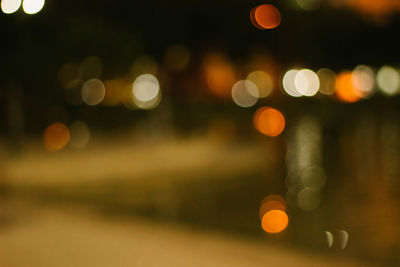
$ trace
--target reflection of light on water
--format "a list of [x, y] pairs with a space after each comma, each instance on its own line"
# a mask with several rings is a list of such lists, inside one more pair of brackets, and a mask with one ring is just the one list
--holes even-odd
[[35, 14], [41, 11], [41, 10], [44, 6], [45, 2], [45, 0], [24, 0], [22, 4], [23, 9], [26, 14]]
[[246, 80], [240, 80], [233, 85], [232, 90], [231, 92], [233, 101], [239, 106], [242, 107], [250, 107], [254, 105], [257, 101], [259, 96], [259, 92], [257, 87], [253, 82]]
[[71, 136], [70, 141], [70, 145], [75, 148], [81, 148], [85, 147], [88, 143], [90, 139], [90, 130], [86, 123], [82, 121], [74, 121], [70, 126], [70, 134]]
[[262, 218], [262, 222], [261, 223], [262, 227], [265, 232], [273, 234], [283, 232], [281, 231], [285, 230], [289, 222], [289, 219], [285, 211], [279, 210], [271, 210], [264, 214]]
[[284, 91], [290, 96], [295, 97], [299, 97], [303, 95], [299, 92], [298, 91], [295, 85], [295, 78], [298, 71], [299, 70], [293, 69], [291, 69], [286, 72], [283, 77], [282, 83]]
[[70, 140], [70, 133], [68, 127], [62, 123], [58, 122], [56, 122], [45, 129], [43, 136], [43, 144], [47, 150], [55, 152], [56, 151], [60, 150], [66, 146]]
[[311, 96], [315, 95], [318, 91], [320, 84], [319, 78], [318, 77], [314, 71], [307, 69], [301, 69], [296, 73], [294, 83], [295, 83], [295, 87], [299, 93], [305, 96]]
[[104, 99], [105, 95], [105, 87], [103, 83], [103, 82], [98, 79], [91, 79], [84, 83], [82, 87], [81, 93], [82, 99], [86, 104], [93, 106], [98, 104]]
[[303, 117], [296, 125], [294, 129], [291, 129], [288, 133], [286, 159], [288, 174], [286, 179], [287, 193], [287, 200], [290, 205], [305, 211], [311, 211], [319, 208], [321, 197], [321, 192], [327, 180], [326, 174], [321, 165], [322, 159], [322, 154], [321, 147], [322, 139], [320, 126], [318, 121], [312, 117]]
[[254, 71], [250, 73], [247, 76], [246, 80], [253, 82], [257, 87], [259, 91], [259, 96], [260, 98], [264, 98], [268, 96], [272, 93], [273, 87], [273, 81], [271, 77], [267, 72], [261, 71]]
[[383, 66], [378, 70], [377, 77], [377, 83], [379, 87], [380, 90], [386, 95], [391, 96], [396, 94], [399, 93], [400, 85], [400, 75], [398, 71], [392, 67], [388, 66]]
[[1, 9], [3, 13], [7, 14], [11, 14], [15, 12], [20, 8], [21, 4], [21, 0], [2, 0], [1, 3]]

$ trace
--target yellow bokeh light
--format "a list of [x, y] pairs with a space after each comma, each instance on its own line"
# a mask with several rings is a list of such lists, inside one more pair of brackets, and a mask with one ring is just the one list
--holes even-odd
[[58, 151], [65, 147], [68, 143], [70, 139], [70, 133], [68, 128], [65, 124], [58, 122], [56, 122], [45, 129], [43, 136], [43, 143], [46, 149], [53, 152]]
[[285, 119], [283, 115], [279, 110], [269, 107], [260, 107], [256, 112], [253, 119], [254, 125], [257, 130], [263, 134], [271, 137], [275, 137], [281, 134], [285, 127]]
[[3, 13], [7, 14], [11, 14], [15, 12], [20, 8], [21, 4], [21, 0], [2, 0], [1, 3], [1, 9]]
[[250, 17], [252, 24], [256, 27], [260, 29], [271, 29], [275, 28], [280, 25], [281, 20], [281, 16], [279, 11], [275, 6], [267, 4], [263, 4], [252, 9], [250, 13]]
[[372, 93], [375, 85], [374, 72], [371, 68], [365, 65], [359, 65], [354, 68], [354, 69], [352, 73], [352, 79], [353, 83], [356, 88], [356, 93], [359, 97], [364, 98], [371, 96]]
[[301, 69], [303, 70], [299, 70], [296, 74], [294, 83], [296, 88], [299, 93], [305, 96], [311, 96], [315, 95], [318, 91], [320, 86], [320, 82], [318, 77], [316, 73], [311, 70], [307, 69]]
[[41, 11], [44, 6], [45, 2], [45, 0], [24, 0], [22, 4], [23, 9], [26, 14], [31, 14], [29, 15], [35, 14]]
[[90, 130], [86, 123], [82, 121], [74, 121], [70, 126], [70, 134], [71, 136], [70, 141], [70, 145], [75, 148], [81, 148], [85, 147], [88, 143], [90, 139], [91, 133], [90, 135]]
[[259, 70], [258, 71], [254, 71], [248, 74], [246, 80], [253, 82], [257, 87], [259, 92], [259, 96], [260, 98], [264, 98], [268, 96], [272, 93], [273, 87], [274, 86], [273, 81], [270, 75], [266, 72]]
[[273, 234], [279, 233], [286, 229], [288, 225], [289, 221], [289, 219], [285, 211], [279, 210], [271, 210], [264, 214], [264, 215], [261, 222], [262, 228], [265, 232]]

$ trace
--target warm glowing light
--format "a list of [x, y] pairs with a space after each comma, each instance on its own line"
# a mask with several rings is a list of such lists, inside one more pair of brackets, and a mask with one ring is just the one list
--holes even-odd
[[356, 102], [360, 99], [358, 92], [357, 94], [357, 89], [353, 83], [352, 74], [350, 71], [345, 71], [340, 73], [337, 77], [336, 86], [336, 94], [338, 98], [342, 101], [351, 103]]
[[295, 79], [294, 83], [296, 88], [299, 93], [305, 96], [311, 96], [315, 95], [318, 91], [320, 84], [319, 79], [316, 73], [311, 70], [307, 69], [302, 69], [296, 73]]
[[279, 210], [286, 211], [286, 202], [282, 196], [271, 194], [273, 195], [269, 195], [262, 200], [261, 203], [259, 211], [260, 219], [264, 216], [264, 214], [271, 210]]
[[270, 75], [266, 72], [258, 70], [259, 71], [254, 71], [248, 74], [246, 80], [253, 82], [257, 87], [259, 92], [259, 96], [260, 98], [264, 98], [268, 96], [272, 93], [273, 87], [274, 86], [273, 81]]
[[392, 67], [390, 66], [383, 66], [378, 70], [377, 77], [377, 83], [382, 92], [386, 95], [391, 96], [396, 94], [399, 93], [400, 81], [400, 76], [398, 71]]
[[151, 109], [158, 105], [161, 100], [161, 95], [159, 83], [157, 78], [150, 74], [143, 74], [136, 78], [132, 86], [133, 101], [139, 108], [146, 109]]
[[371, 96], [371, 93], [372, 95], [375, 84], [374, 75], [375, 77], [374, 71], [369, 67], [365, 65], [359, 65], [353, 70], [352, 75], [352, 81], [357, 90], [356, 89], [356, 93], [359, 97], [364, 98]]
[[28, 14], [35, 14], [41, 11], [45, 3], [45, 0], [23, 0], [22, 6], [25, 13]]
[[286, 229], [287, 226], [289, 222], [289, 219], [285, 211], [279, 210], [271, 210], [264, 214], [262, 218], [262, 222], [261, 222], [263, 230], [268, 233], [275, 234], [275, 233], [279, 233]]
[[211, 54], [206, 56], [204, 60], [204, 75], [209, 89], [212, 94], [218, 97], [225, 98], [229, 97], [232, 87], [236, 80], [235, 70], [228, 60], [221, 55], [217, 54]]
[[333, 95], [335, 92], [336, 74], [331, 70], [327, 68], [321, 68], [317, 73], [318, 76], [320, 81], [320, 87], [319, 89], [320, 93], [324, 94], [325, 95]]
[[348, 242], [349, 236], [347, 231], [343, 230], [339, 230], [338, 233], [338, 247], [343, 250], [344, 249], [346, 248]]
[[43, 143], [46, 149], [53, 152], [58, 151], [65, 147], [68, 143], [70, 139], [70, 133], [68, 127], [62, 123], [58, 122], [56, 122], [45, 129], [43, 136]]
[[81, 148], [85, 147], [88, 143], [90, 139], [90, 130], [86, 123], [82, 121], [74, 121], [70, 126], [70, 134], [71, 136], [70, 145], [75, 148]]
[[171, 46], [166, 50], [164, 59], [167, 66], [168, 67], [173, 70], [178, 71], [182, 70], [186, 67], [189, 62], [191, 57], [189, 49], [184, 46], [180, 45], [173, 45], [175, 46]]
[[83, 84], [81, 92], [82, 100], [87, 104], [92, 106], [101, 103], [105, 96], [105, 87], [102, 81], [101, 81], [97, 79], [91, 79]]
[[259, 92], [257, 87], [253, 82], [246, 80], [240, 80], [233, 85], [231, 95], [232, 93], [232, 98], [235, 103], [239, 106], [244, 107], [250, 107], [254, 105], [257, 101], [258, 100]]
[[2, 0], [1, 3], [1, 9], [3, 13], [7, 14], [11, 14], [15, 12], [20, 8], [21, 4], [21, 0]]
[[293, 97], [299, 97], [303, 95], [301, 93], [297, 91], [295, 84], [295, 78], [298, 71], [299, 70], [293, 69], [288, 71], [284, 74], [284, 76], [282, 82], [283, 88], [285, 92], [289, 95]]
[[254, 125], [257, 130], [263, 134], [268, 136], [273, 137], [280, 135], [283, 131], [285, 127], [285, 119], [282, 113], [276, 109], [269, 107], [262, 107], [258, 109], [254, 115]]
[[80, 63], [78, 71], [79, 73], [80, 79], [84, 80], [84, 81], [95, 78], [101, 78], [102, 73], [103, 69], [103, 65], [102, 61], [99, 57], [93, 56], [91, 56], [86, 58]]
[[271, 29], [275, 28], [280, 25], [281, 20], [281, 16], [279, 11], [275, 6], [267, 4], [263, 4], [252, 9], [250, 13], [250, 17], [252, 24], [256, 27], [260, 29]]
[[104, 82], [104, 83], [106, 90], [105, 96], [103, 101], [101, 103], [107, 106], [114, 106], [122, 102], [122, 95], [124, 90], [131, 85], [131, 83], [124, 79], [111, 79], [113, 80], [108, 80]]

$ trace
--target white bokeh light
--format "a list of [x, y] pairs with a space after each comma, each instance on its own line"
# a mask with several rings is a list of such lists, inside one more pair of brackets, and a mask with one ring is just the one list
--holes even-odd
[[294, 79], [295, 86], [298, 92], [303, 95], [306, 96], [311, 96], [315, 95], [318, 91], [319, 90], [320, 82], [318, 77], [316, 73], [309, 69], [302, 69], [296, 73], [295, 80]]
[[35, 14], [39, 12], [44, 7], [45, 1], [46, 0], [24, 0], [22, 4], [23, 9], [26, 14]]
[[1, 3], [1, 9], [3, 13], [7, 14], [11, 14], [15, 12], [20, 8], [21, 4], [21, 0], [2, 0]]

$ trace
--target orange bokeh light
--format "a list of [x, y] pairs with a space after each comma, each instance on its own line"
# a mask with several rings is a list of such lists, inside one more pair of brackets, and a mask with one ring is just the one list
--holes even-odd
[[252, 9], [250, 13], [250, 17], [252, 24], [256, 27], [260, 29], [271, 29], [275, 28], [280, 25], [281, 20], [281, 16], [279, 11], [275, 6], [267, 4], [263, 4]]
[[204, 60], [204, 74], [207, 85], [209, 89], [212, 94], [218, 97], [225, 98], [229, 98], [231, 95], [231, 89], [233, 85], [236, 81], [235, 71], [233, 67], [226, 58], [219, 54], [211, 54], [206, 56]]
[[279, 210], [270, 210], [262, 217], [262, 221], [261, 222], [262, 228], [265, 232], [273, 234], [283, 232], [281, 231], [285, 230], [289, 222], [289, 219], [285, 211]]
[[338, 98], [342, 101], [350, 103], [357, 102], [360, 98], [357, 88], [353, 82], [352, 75], [353, 74], [349, 71], [345, 71], [340, 73], [337, 77], [336, 84], [336, 94]]
[[46, 149], [50, 151], [56, 151], [60, 150], [65, 147], [68, 143], [70, 139], [70, 133], [68, 127], [62, 123], [58, 122], [56, 122], [45, 129], [43, 136], [43, 143]]
[[284, 198], [282, 196], [274, 194], [270, 194], [272, 195], [269, 195], [262, 200], [261, 203], [259, 211], [260, 218], [261, 218], [265, 215], [264, 214], [271, 210], [279, 210], [286, 211], [286, 202]]
[[263, 134], [271, 137], [275, 137], [281, 134], [285, 127], [285, 119], [282, 113], [276, 109], [269, 107], [262, 107], [258, 109], [254, 115], [254, 125], [257, 130]]

